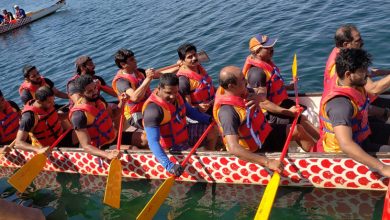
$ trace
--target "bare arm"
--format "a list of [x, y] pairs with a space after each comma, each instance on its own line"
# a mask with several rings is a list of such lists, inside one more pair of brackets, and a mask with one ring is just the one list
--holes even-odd
[[145, 95], [147, 90], [150, 86], [150, 84], [152, 80], [154, 77], [155, 71], [152, 69], [147, 69], [146, 72], [146, 77], [141, 85], [135, 90], [134, 90], [131, 88], [127, 89], [126, 92], [126, 93], [131, 101], [136, 102], [140, 101]]
[[32, 151], [36, 153], [41, 153], [42, 151], [42, 149], [34, 146], [26, 142], [26, 141], [28, 137], [28, 132], [23, 131], [19, 130], [18, 130], [16, 138], [15, 148], [30, 151]]
[[86, 152], [92, 155], [93, 155], [108, 159], [110, 160], [117, 157], [119, 155], [119, 151], [116, 150], [112, 151], [106, 151], [108, 152], [99, 149], [90, 144], [91, 142], [87, 129], [76, 129], [75, 132], [79, 140], [79, 142], [82, 147], [85, 151]]
[[390, 75], [387, 75], [387, 76], [381, 79], [374, 82], [369, 78], [367, 78], [367, 82], [364, 88], [365, 88], [367, 92], [371, 94], [378, 95], [384, 92], [388, 89], [390, 88]]
[[262, 102], [261, 101], [260, 106], [261, 108], [266, 110], [269, 112], [275, 113], [276, 114], [280, 114], [292, 117], [296, 116], [295, 115], [295, 110], [296, 110], [295, 106], [289, 109], [283, 108], [279, 106], [268, 100], [266, 100]]
[[63, 99], [69, 99], [68, 95], [65, 93], [60, 91], [55, 87], [52, 88], [53, 91], [55, 96]]
[[100, 86], [100, 89], [109, 95], [115, 97], [117, 97], [117, 95], [114, 90], [114, 89], [109, 86], [105, 85], [106, 86]]
[[353, 141], [352, 136], [352, 131], [351, 127], [343, 125], [339, 125], [339, 126], [334, 127], [334, 130], [336, 137], [343, 152], [353, 159], [359, 162], [377, 170], [383, 174], [384, 175], [389, 177], [390, 175], [390, 167], [386, 165], [385, 165], [380, 161], [367, 153], [357, 144]]
[[381, 76], [385, 76], [390, 74], [390, 70], [376, 69], [378, 68], [371, 68], [371, 71], [369, 76], [372, 77]]
[[243, 160], [258, 164], [269, 168], [276, 171], [281, 172], [281, 162], [277, 160], [269, 159], [267, 157], [256, 154], [249, 151], [243, 148], [239, 143], [239, 139], [238, 135], [227, 135], [225, 136], [227, 143], [227, 150], [232, 154]]

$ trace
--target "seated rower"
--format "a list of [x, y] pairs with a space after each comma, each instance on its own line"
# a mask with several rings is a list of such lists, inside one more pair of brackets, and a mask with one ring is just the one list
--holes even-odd
[[[257, 34], [249, 40], [249, 48], [251, 53], [247, 58], [243, 68], [243, 72], [248, 82], [249, 87], [253, 88], [258, 92], [265, 93], [267, 97], [260, 105], [262, 109], [266, 110], [266, 117], [269, 123], [276, 124], [288, 124], [292, 122], [298, 109], [296, 109], [295, 101], [289, 99], [283, 79], [279, 69], [273, 62], [272, 59], [274, 51], [274, 46], [278, 39], [272, 39], [265, 35]], [[315, 140], [318, 140], [319, 136], [319, 130], [310, 122], [306, 116], [301, 115], [298, 121]]]
[[68, 97], [66, 93], [60, 91], [55, 87], [53, 82], [50, 79], [42, 77], [39, 72], [35, 66], [27, 65], [23, 68], [24, 79], [26, 80], [20, 85], [19, 92], [23, 104], [24, 104], [33, 99], [35, 99], [35, 93], [37, 89], [43, 86], [47, 86], [48, 87], [52, 90], [54, 95], [59, 98], [68, 99]]
[[73, 105], [73, 103], [75, 103], [80, 97], [79, 93], [75, 90], [74, 81], [82, 75], [89, 75], [97, 82], [99, 93], [99, 97], [100, 95], [100, 90], [104, 91], [106, 93], [111, 96], [116, 97], [118, 97], [117, 96], [114, 90], [106, 84], [105, 80], [101, 77], [95, 74], [95, 65], [92, 59], [88, 56], [83, 55], [83, 56], [78, 57], [75, 62], [76, 72], [76, 73], [67, 83], [67, 92], [70, 99], [70, 109]]
[[[217, 122], [220, 131], [227, 149], [230, 153], [244, 160], [259, 164], [274, 170], [280, 171], [280, 162], [255, 153], [258, 152], [278, 152], [282, 151], [290, 129], [290, 125], [284, 124], [276, 124], [272, 127], [266, 120], [264, 115], [259, 107], [259, 102], [265, 99], [265, 94], [260, 94], [254, 93], [253, 89], [246, 88], [246, 80], [239, 67], [232, 66], [227, 66], [222, 69], [220, 73], [219, 80], [220, 87], [217, 91], [213, 112], [214, 118]], [[297, 125], [292, 134], [292, 140], [294, 140], [301, 146], [304, 151], [309, 151], [315, 143], [310, 136], [301, 125]]]
[[125, 104], [125, 116], [127, 121], [129, 125], [135, 127], [139, 129], [143, 129], [142, 118], [142, 107], [144, 103], [151, 94], [150, 88], [150, 84], [154, 78], [158, 78], [156, 72], [152, 69], [147, 69], [145, 72], [146, 76], [145, 78], [144, 74], [137, 69], [137, 61], [134, 54], [131, 50], [121, 49], [116, 52], [115, 57], [115, 63], [119, 69], [117, 73], [112, 82], [112, 86], [119, 98], [124, 92], [129, 98]]
[[18, 131], [20, 115], [20, 110], [16, 103], [12, 101], [6, 100], [4, 99], [3, 94], [0, 89], [0, 145], [3, 145], [4, 147], [0, 149], [0, 154], [6, 153], [12, 149], [10, 148], [9, 148], [5, 145], [9, 145], [16, 137], [17, 131]]
[[26, 14], [24, 10], [17, 5], [14, 5], [15, 12], [16, 18], [17, 19], [21, 19], [26, 17]]
[[[107, 110], [106, 104], [100, 100], [99, 95], [98, 85], [90, 75], [82, 75], [74, 81], [75, 88], [79, 94], [80, 98], [71, 109], [69, 115], [75, 131], [81, 146], [87, 153], [108, 159], [113, 159], [119, 156], [120, 152], [116, 150], [110, 151], [104, 151], [112, 145], [116, 145], [117, 129], [113, 126], [113, 122]], [[132, 133], [128, 132], [123, 132], [122, 141], [123, 145], [130, 145], [142, 147], [141, 138], [142, 132], [136, 132]], [[120, 115], [120, 109], [116, 109], [113, 114]], [[121, 146], [121, 149], [129, 149], [129, 146]]]
[[9, 24], [13, 19], [14, 21], [14, 17], [12, 13], [7, 11], [6, 9], [2, 9], [2, 17], [3, 19], [2, 24]]
[[[181, 65], [177, 73], [179, 80], [179, 92], [191, 106], [199, 111], [207, 114], [211, 116], [212, 114], [212, 110], [215, 94], [215, 88], [212, 82], [212, 78], [207, 73], [203, 66], [198, 61], [198, 56], [196, 47], [192, 44], [182, 44], [177, 50], [179, 58], [181, 61]], [[193, 131], [194, 138], [199, 139], [204, 130], [208, 128], [208, 124], [200, 123], [187, 118], [188, 127]], [[216, 125], [207, 136], [207, 149], [215, 149], [218, 139], [218, 130]]]
[[390, 177], [390, 166], [385, 164], [365, 152], [390, 152], [390, 125], [383, 123], [368, 123], [369, 99], [365, 88], [368, 78], [368, 67], [371, 63], [370, 55], [362, 49], [351, 48], [349, 49], [341, 49], [336, 58], [335, 65], [337, 76], [336, 82], [331, 91], [322, 97], [320, 109], [320, 123], [322, 128], [320, 141], [317, 144], [322, 146], [325, 152], [343, 152], [353, 159], [359, 162], [377, 170], [384, 176]]
[[[67, 115], [59, 115], [54, 107], [54, 92], [49, 88], [44, 86], [37, 89], [35, 93], [35, 98], [26, 103], [23, 109], [18, 132], [17, 133], [15, 147], [21, 149], [32, 151], [39, 153], [43, 153], [47, 152], [49, 146], [57, 140], [65, 130], [69, 129]], [[58, 146], [71, 147], [78, 143], [74, 132], [69, 132], [64, 139], [60, 142]], [[28, 136], [30, 136], [31, 144], [27, 142]]]
[[176, 164], [170, 161], [164, 150], [171, 150], [175, 151], [188, 149], [196, 143], [197, 139], [193, 139], [191, 135], [191, 131], [187, 129], [186, 116], [187, 116], [202, 123], [209, 124], [213, 118], [208, 115], [201, 113], [189, 105], [179, 94], [179, 80], [175, 74], [169, 73], [162, 75], [157, 89], [154, 91], [145, 103], [143, 107], [143, 121], [149, 146], [151, 150], [163, 167], [169, 172], [177, 176], [181, 176], [183, 169], [180, 164]]

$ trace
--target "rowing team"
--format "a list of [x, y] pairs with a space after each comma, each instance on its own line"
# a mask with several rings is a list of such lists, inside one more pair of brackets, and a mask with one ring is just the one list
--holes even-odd
[[13, 16], [12, 12], [8, 12], [6, 9], [2, 9], [2, 14], [0, 14], [0, 25], [3, 25], [11, 23], [13, 21], [21, 19], [26, 17], [26, 14], [24, 10], [17, 5], [14, 5], [15, 14], [15, 18], [14, 15]]
[[[182, 166], [169, 160], [164, 150], [187, 150], [195, 143], [213, 120], [217, 122], [204, 141], [205, 150], [214, 150], [220, 142], [218, 132], [222, 135], [223, 148], [242, 159], [279, 171], [284, 168], [280, 161], [266, 158], [257, 152], [281, 152], [289, 133], [305, 152], [344, 152], [352, 158], [377, 170], [385, 176], [390, 176], [389, 167], [365, 152], [390, 151], [390, 125], [385, 123], [389, 117], [389, 100], [376, 97], [390, 87], [390, 75], [374, 82], [368, 77], [371, 60], [370, 55], [362, 49], [363, 41], [357, 28], [352, 25], [343, 25], [336, 32], [335, 37], [336, 45], [329, 57], [324, 74], [324, 89], [320, 110], [320, 128], [315, 127], [305, 116], [300, 114], [302, 107], [288, 98], [287, 91], [295, 86], [285, 84], [279, 69], [272, 61], [274, 46], [277, 40], [258, 33], [249, 40], [250, 53], [242, 69], [234, 66], [226, 66], [220, 71], [219, 80], [220, 87], [216, 89], [211, 78], [200, 63], [196, 47], [191, 44], [181, 45], [177, 50], [179, 58], [178, 64], [164, 72], [151, 69], [138, 69], [134, 54], [131, 50], [121, 49], [115, 53], [115, 63], [119, 69], [112, 82], [112, 87], [108, 86], [103, 79], [95, 74], [93, 60], [87, 56], [82, 56], [76, 59], [76, 74], [67, 82], [67, 93], [59, 91], [50, 80], [41, 76], [35, 66], [25, 66], [23, 70], [25, 80], [20, 87], [19, 92], [25, 108], [20, 112], [16, 105], [9, 101], [5, 101], [1, 93], [0, 111], [1, 129], [0, 133], [1, 143], [11, 145], [1, 150], [6, 154], [14, 144], [16, 148], [48, 154], [51, 150], [48, 146], [55, 142], [66, 131], [71, 130], [59, 144], [61, 146], [81, 146], [87, 153], [111, 160], [120, 157], [120, 150], [109, 150], [110, 146], [117, 142], [117, 134], [121, 132], [122, 149], [150, 148], [163, 167], [169, 172], [179, 177], [183, 171]], [[54, 107], [54, 96], [69, 99], [69, 112]], [[118, 98], [119, 104], [107, 104], [100, 95], [100, 90]], [[150, 83], [156, 78], [160, 79], [157, 90], [151, 91]], [[126, 121], [123, 130], [119, 130], [121, 121], [122, 107]], [[387, 74], [388, 71], [371, 69], [371, 74]], [[294, 130], [291, 124], [297, 116], [298, 124]]]

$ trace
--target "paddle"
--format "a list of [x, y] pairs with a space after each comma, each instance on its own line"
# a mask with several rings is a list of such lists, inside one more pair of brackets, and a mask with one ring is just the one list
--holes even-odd
[[389, 183], [386, 195], [384, 201], [384, 205], [383, 209], [382, 220], [390, 220], [390, 200], [389, 202], [390, 198], [390, 180]]
[[[265, 190], [259, 206], [256, 215], [254, 219], [259, 220], [268, 219], [272, 208], [273, 204], [278, 188], [280, 181], [280, 174], [275, 171], [272, 177]], [[294, 88], [295, 94], [296, 104], [298, 111], [290, 128], [286, 141], [284, 145], [283, 150], [280, 156], [280, 161], [283, 161], [288, 149], [292, 136], [294, 130], [298, 120], [298, 118], [302, 110], [299, 106], [299, 102], [297, 90], [297, 64], [296, 55], [295, 53], [292, 68], [292, 72], [294, 83]]]
[[[103, 202], [105, 204], [118, 209], [120, 208], [121, 184], [122, 176], [122, 168], [120, 160], [118, 158], [114, 158], [110, 163], [108, 176], [106, 186]], [[120, 150], [122, 135], [123, 128], [124, 114], [124, 105], [121, 106], [121, 111], [119, 127], [117, 143], [117, 150]]]
[[[158, 189], [151, 199], [137, 217], [136, 219], [139, 220], [147, 220], [152, 219], [169, 194], [172, 186], [175, 180], [175, 176], [173, 174], [172, 176], [165, 180], [161, 186]], [[192, 155], [200, 145], [209, 132], [215, 124], [214, 120], [204, 132], [200, 138], [196, 143], [190, 152], [181, 164], [183, 168]]]
[[[161, 68], [156, 70], [156, 73], [162, 73], [164, 71], [172, 69], [170, 72], [176, 72], [178, 71], [180, 67], [180, 63], [177, 63], [175, 64]], [[201, 62], [206, 62], [210, 61], [209, 57], [206, 52], [202, 50], [198, 54], [198, 62], [203, 63]]]
[[[45, 153], [39, 153], [41, 154], [36, 154], [32, 159], [25, 164], [14, 174], [8, 179], [8, 183], [9, 183], [21, 193], [23, 193], [26, 189], [40, 172], [46, 164], [47, 156]], [[49, 148], [49, 150], [51, 150], [58, 145], [58, 144], [72, 129], [70, 128], [63, 133]]]

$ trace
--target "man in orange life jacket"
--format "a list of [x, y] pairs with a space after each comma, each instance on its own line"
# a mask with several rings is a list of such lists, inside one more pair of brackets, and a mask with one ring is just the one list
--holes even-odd
[[131, 50], [121, 49], [116, 52], [115, 57], [115, 61], [116, 65], [120, 68], [117, 73], [112, 82], [112, 86], [119, 98], [124, 92], [128, 97], [129, 97], [125, 105], [125, 116], [129, 124], [130, 125], [139, 129], [143, 129], [142, 120], [142, 107], [144, 103], [151, 93], [150, 88], [150, 84], [154, 78], [158, 77], [157, 73], [152, 69], [147, 69], [145, 73], [146, 77], [145, 78], [144, 74], [137, 69], [137, 61], [134, 54]]
[[325, 152], [343, 152], [355, 160], [379, 171], [383, 175], [390, 177], [390, 166], [384, 164], [366, 152], [390, 152], [390, 125], [382, 123], [372, 123], [368, 124], [368, 104], [369, 106], [368, 94], [365, 90], [365, 86], [368, 78], [368, 67], [371, 63], [370, 55], [362, 49], [350, 48], [352, 49], [341, 49], [336, 57], [335, 66], [337, 75], [336, 84], [326, 96], [322, 98], [320, 110], [321, 138]]
[[[267, 93], [267, 99], [260, 103], [261, 108], [265, 110], [267, 119], [271, 124], [287, 124], [292, 123], [293, 120], [297, 111], [296, 106], [294, 101], [288, 98], [286, 87], [279, 69], [273, 62], [272, 59], [274, 50], [274, 46], [278, 39], [273, 39], [261, 34], [258, 34], [250, 39], [249, 48], [251, 53], [247, 58], [243, 68], [243, 72], [248, 82], [249, 87], [254, 88], [256, 92]], [[319, 130], [308, 120], [306, 116], [301, 115], [298, 121], [316, 141], [319, 137]]]
[[24, 104], [33, 99], [35, 99], [35, 91], [42, 86], [46, 86], [50, 88], [53, 92], [55, 96], [60, 98], [67, 99], [68, 99], [68, 97], [66, 93], [59, 91], [55, 86], [54, 88], [54, 84], [50, 79], [42, 77], [39, 72], [35, 66], [27, 65], [23, 68], [24, 79], [26, 80], [20, 85], [19, 92], [23, 104]]
[[[196, 47], [192, 44], [187, 43], [180, 46], [177, 50], [181, 65], [177, 73], [179, 80], [179, 92], [186, 101], [188, 103], [193, 107], [197, 109], [201, 112], [205, 113], [211, 116], [212, 114], [212, 110], [215, 94], [215, 89], [211, 77], [207, 73], [203, 66], [198, 61], [198, 56]], [[194, 133], [190, 134], [197, 140], [207, 128], [209, 124], [200, 123], [187, 118], [187, 125], [190, 131]], [[207, 149], [214, 149], [217, 143], [218, 137], [218, 130], [216, 126], [209, 133], [207, 136]]]
[[[74, 107], [70, 111], [69, 116], [81, 146], [87, 153], [108, 159], [112, 159], [118, 157], [120, 152], [118, 150], [106, 151], [110, 146], [116, 143], [117, 133], [117, 129], [113, 126], [113, 122], [107, 110], [106, 104], [100, 100], [99, 95], [98, 85], [90, 75], [82, 75], [76, 79], [74, 83], [75, 88], [80, 96], [79, 100], [75, 103]], [[131, 133], [127, 132], [123, 132], [122, 141], [123, 145], [139, 145], [142, 132], [137, 132]], [[120, 115], [120, 110], [118, 107], [113, 114]], [[129, 146], [121, 146], [121, 149], [129, 149]]]
[[197, 140], [188, 135], [192, 132], [188, 132], [186, 120], [186, 116], [203, 123], [208, 124], [212, 121], [212, 117], [198, 111], [185, 102], [179, 93], [179, 80], [175, 74], [169, 73], [161, 75], [158, 88], [154, 91], [145, 103], [143, 107], [143, 121], [150, 149], [164, 168], [171, 173], [177, 176], [181, 176], [183, 169], [180, 164], [176, 164], [170, 161], [164, 150], [171, 150], [175, 151], [188, 149], [195, 144]]
[[5, 100], [3, 94], [0, 89], [0, 145], [3, 145], [4, 147], [0, 149], [0, 154], [6, 153], [10, 151], [12, 149], [5, 146], [11, 143], [16, 137], [17, 131], [18, 131], [20, 115], [20, 110], [16, 103], [12, 101], [8, 100]]
[[[38, 88], [35, 94], [35, 98], [26, 103], [22, 112], [19, 129], [17, 133], [15, 148], [33, 151], [37, 153], [43, 153], [47, 151], [49, 146], [57, 140], [65, 130], [70, 127], [66, 127], [69, 123], [62, 123], [62, 121], [67, 121], [67, 115], [58, 115], [54, 107], [54, 96], [53, 91], [48, 87], [45, 86]], [[69, 147], [73, 146], [77, 143], [77, 139], [73, 132], [69, 132], [65, 138], [60, 142], [58, 146], [64, 146]], [[28, 136], [30, 136], [31, 144], [27, 142]]]
[[95, 65], [91, 57], [84, 55], [82, 55], [76, 59], [75, 64], [76, 69], [76, 73], [72, 78], [68, 80], [67, 85], [67, 91], [68, 95], [70, 98], [70, 105], [73, 106], [73, 102], [74, 103], [78, 100], [80, 96], [78, 92], [76, 90], [74, 84], [75, 79], [76, 79], [82, 75], [88, 75], [92, 76], [94, 80], [98, 83], [99, 88], [99, 92], [101, 90], [111, 96], [116, 97], [118, 97], [117, 96], [114, 90], [106, 84], [105, 80], [101, 77], [95, 74]]
[[[341, 49], [350, 48], [362, 48], [364, 44], [363, 40], [358, 29], [354, 25], [346, 24], [348, 25], [343, 25], [337, 29], [334, 39], [335, 39], [335, 46], [332, 51], [328, 58], [325, 69], [324, 74], [324, 88], [323, 97], [325, 97], [332, 89], [335, 85], [335, 83], [337, 76], [335, 65], [335, 61], [336, 57]], [[367, 92], [371, 94], [370, 99], [371, 104], [370, 107], [370, 115], [375, 116], [380, 119], [387, 121], [386, 112], [389, 112], [390, 100], [388, 99], [377, 97], [375, 96], [390, 88], [390, 79], [389, 70], [383, 70], [371, 68], [370, 74], [371, 76], [388, 75], [382, 79], [375, 81], [371, 80], [370, 76], [367, 80], [367, 82], [364, 87]], [[376, 119], [370, 116], [370, 121], [374, 120]]]
[[[274, 170], [280, 171], [280, 161], [269, 159], [254, 152], [273, 152], [282, 151], [290, 126], [285, 124], [276, 124], [272, 127], [266, 120], [264, 115], [259, 107], [259, 102], [265, 99], [265, 93], [255, 93], [253, 89], [246, 87], [246, 80], [240, 68], [233, 66], [227, 66], [222, 69], [220, 73], [219, 80], [220, 87], [217, 91], [214, 105], [213, 114], [217, 123], [227, 149], [230, 153], [244, 160], [259, 164]], [[301, 125], [298, 124], [292, 135], [292, 140], [295, 140], [305, 151], [309, 151], [315, 143], [310, 136]], [[253, 97], [260, 97], [260, 100], [252, 105], [248, 101]]]
[[7, 24], [13, 20], [14, 20], [14, 17], [12, 13], [7, 11], [6, 9], [2, 9], [2, 14], [1, 16], [3, 20], [2, 19], [1, 24]]
[[16, 103], [7, 99], [6, 101], [0, 89], [0, 127], [0, 144], [2, 145], [6, 145], [11, 143], [16, 137], [17, 131], [19, 126], [20, 110]]

